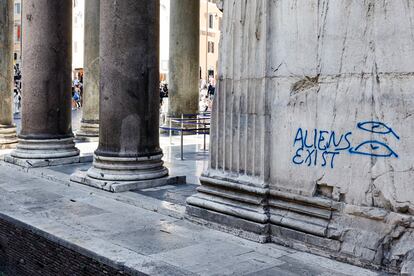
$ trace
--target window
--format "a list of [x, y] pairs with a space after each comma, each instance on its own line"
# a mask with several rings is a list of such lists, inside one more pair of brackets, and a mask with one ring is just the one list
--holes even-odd
[[17, 25], [16, 32], [16, 40], [14, 41], [19, 42], [20, 42], [21, 38], [21, 26], [19, 25]]
[[209, 28], [213, 29], [214, 27], [214, 18], [213, 14], [209, 14]]
[[19, 3], [15, 3], [15, 12], [16, 14], [20, 14], [21, 10], [21, 4]]
[[215, 51], [214, 47], [214, 45], [215, 47], [214, 42], [210, 41], [208, 43], [208, 53], [214, 53], [214, 49]]

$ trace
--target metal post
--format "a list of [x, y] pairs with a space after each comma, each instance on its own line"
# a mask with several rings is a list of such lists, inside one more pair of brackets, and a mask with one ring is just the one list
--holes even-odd
[[196, 118], [196, 127], [197, 139], [198, 141], [199, 135], [199, 124], [198, 126], [199, 120], [199, 116], [197, 113]]
[[171, 146], [172, 143], [172, 125], [171, 116], [169, 119], [169, 140]]
[[184, 160], [183, 155], [183, 138], [184, 134], [183, 136], [183, 131], [181, 131], [181, 160]]
[[181, 120], [181, 160], [184, 160], [183, 155], [183, 137], [184, 121], [184, 116], [182, 113]]
[[206, 126], [204, 123], [204, 146], [203, 150], [206, 151], [206, 133], [207, 129], [206, 131]]

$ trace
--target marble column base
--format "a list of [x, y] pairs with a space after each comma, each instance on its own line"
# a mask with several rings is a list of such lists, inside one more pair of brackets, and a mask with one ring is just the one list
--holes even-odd
[[76, 140], [80, 141], [89, 142], [98, 142], [99, 140], [99, 123], [91, 123], [83, 122], [82, 120], [80, 129], [76, 134]]
[[16, 127], [13, 125], [0, 125], [0, 149], [6, 149], [15, 148], [18, 141], [16, 131]]
[[108, 157], [95, 155], [94, 158], [93, 166], [88, 170], [87, 175], [92, 178], [107, 181], [138, 181], [161, 178], [168, 175], [168, 169], [163, 166], [162, 154], [148, 157], [135, 157], [131, 158], [127, 157]]
[[75, 146], [73, 138], [67, 138], [63, 139], [44, 139], [40, 140], [30, 139], [19, 139], [18, 143], [15, 150], [11, 154], [4, 157], [4, 161], [20, 166], [29, 168], [38, 167], [54, 166], [75, 163], [79, 163], [80, 161], [79, 151]]
[[190, 220], [218, 230], [224, 231], [254, 241], [263, 243], [270, 241], [269, 230], [270, 232], [269, 220], [269, 216], [265, 200], [267, 192], [265, 188], [250, 186], [240, 183], [233, 182], [227, 179], [222, 179], [213, 177], [201, 176], [200, 178], [201, 186], [197, 188], [197, 194], [187, 198], [186, 218]]
[[156, 179], [143, 180], [139, 181], [115, 181], [101, 180], [90, 177], [86, 171], [79, 171], [73, 174], [72, 173], [70, 180], [74, 182], [100, 189], [115, 193], [124, 192], [134, 190], [151, 188], [163, 186], [167, 185], [186, 184], [186, 176], [164, 177]]
[[168, 169], [163, 166], [162, 154], [146, 157], [136, 157], [132, 158], [126, 157], [108, 157], [95, 155], [93, 165], [87, 172], [77, 172], [70, 177], [72, 181], [112, 192], [121, 192], [136, 189], [140, 189], [175, 184], [184, 180], [185, 184], [185, 178], [179, 177], [168, 177]]

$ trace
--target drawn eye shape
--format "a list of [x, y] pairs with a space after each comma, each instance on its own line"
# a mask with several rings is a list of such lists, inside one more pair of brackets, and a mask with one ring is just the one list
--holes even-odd
[[368, 121], [366, 122], [361, 122], [357, 124], [357, 126], [359, 129], [373, 133], [380, 134], [390, 134], [394, 135], [399, 141], [400, 137], [393, 131], [393, 129], [389, 127], [385, 124], [381, 122], [373, 121]]
[[381, 142], [373, 140], [374, 141], [367, 141], [362, 143], [356, 147], [354, 148], [350, 148], [349, 151], [351, 154], [355, 154], [364, 155], [375, 157], [383, 157], [385, 158], [390, 157], [394, 157], [398, 158], [398, 155], [387, 145]]

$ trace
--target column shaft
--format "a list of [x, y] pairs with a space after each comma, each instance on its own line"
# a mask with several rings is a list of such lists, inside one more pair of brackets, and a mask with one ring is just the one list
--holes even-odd
[[13, 0], [0, 0], [0, 148], [5, 148], [13, 145], [17, 142], [16, 129], [13, 124], [12, 106], [13, 76], [13, 27], [14, 23], [13, 18]]
[[80, 131], [77, 134], [77, 138], [84, 140], [97, 140], [99, 136], [99, 77], [100, 79], [99, 70], [99, 40], [100, 0], [89, 0], [85, 2], [85, 27], [84, 36], [85, 40], [84, 55], [84, 82], [83, 97], [82, 118]]
[[200, 21], [200, 1], [188, 0], [171, 0], [170, 17], [170, 39], [169, 78], [169, 115], [178, 117], [182, 114], [194, 114], [198, 112], [199, 108], [199, 43]]
[[22, 73], [23, 77], [22, 98], [22, 127], [17, 148], [11, 155], [16, 158], [29, 159], [40, 159], [59, 158], [76, 156], [80, 152], [74, 147], [71, 125], [71, 98], [72, 18], [72, 0], [24, 0], [23, 5], [22, 28], [23, 48], [23, 62]]
[[94, 165], [88, 172], [89, 176], [96, 179], [113, 180], [137, 180], [157, 178], [168, 174], [167, 168], [163, 167], [162, 156], [162, 151], [159, 146], [159, 95], [158, 91], [159, 75], [159, 0], [127, 0], [121, 1], [101, 0], [101, 25], [100, 72], [101, 76], [100, 91], [100, 129], [99, 146], [95, 153]]

